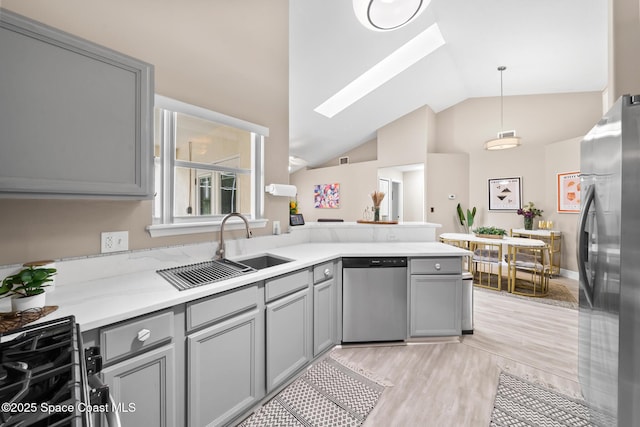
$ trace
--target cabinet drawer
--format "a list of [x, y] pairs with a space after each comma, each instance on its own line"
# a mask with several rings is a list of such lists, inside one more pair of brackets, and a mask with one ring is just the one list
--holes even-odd
[[310, 270], [304, 270], [266, 281], [265, 286], [266, 300], [267, 302], [286, 295], [303, 288], [307, 287], [309, 283]]
[[209, 297], [196, 301], [187, 305], [187, 332], [205, 325], [214, 323], [230, 316], [247, 310], [256, 306], [259, 301], [258, 285], [252, 285], [226, 294]]
[[153, 314], [132, 321], [101, 329], [100, 338], [101, 351], [105, 364], [126, 356], [130, 356], [144, 352], [148, 349], [159, 343], [171, 340], [174, 334], [174, 316], [172, 311], [167, 311]]
[[313, 283], [316, 284], [329, 279], [333, 278], [335, 274], [335, 266], [333, 261], [314, 266], [313, 271]]
[[421, 258], [411, 259], [410, 264], [410, 270], [411, 274], [462, 274], [462, 262], [460, 257], [435, 257], [433, 258]]

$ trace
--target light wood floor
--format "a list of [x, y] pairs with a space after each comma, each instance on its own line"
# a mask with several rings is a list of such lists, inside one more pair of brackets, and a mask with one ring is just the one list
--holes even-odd
[[[474, 334], [462, 338], [431, 343], [369, 348], [345, 347], [334, 350], [337, 355], [386, 379], [395, 385], [385, 390], [379, 402], [364, 423], [364, 427], [381, 426], [442, 426], [463, 427], [488, 426], [495, 396], [499, 373], [504, 370], [574, 397], [580, 397], [577, 375], [577, 353], [578, 311], [502, 295], [496, 292], [474, 290]], [[563, 283], [578, 293], [575, 281], [562, 279]]]

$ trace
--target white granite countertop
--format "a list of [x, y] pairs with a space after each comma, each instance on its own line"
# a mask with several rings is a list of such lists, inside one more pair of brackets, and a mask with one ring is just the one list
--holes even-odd
[[[47, 305], [58, 305], [58, 309], [39, 321], [48, 320], [73, 315], [84, 332], [89, 330], [222, 292], [344, 256], [461, 256], [471, 254], [467, 251], [437, 242], [366, 242], [362, 243], [305, 243], [274, 248], [252, 254], [248, 253], [230, 259], [240, 259], [264, 253], [287, 258], [294, 261], [189, 290], [180, 291], [156, 273], [157, 269], [174, 267], [204, 261], [202, 251], [193, 254], [186, 250], [173, 249], [166, 251], [152, 250], [122, 254], [115, 257], [98, 257], [78, 261], [76, 267], [68, 267], [65, 275], [61, 269], [54, 289], [47, 294]], [[0, 311], [9, 311], [9, 299], [2, 299], [0, 303]], [[78, 274], [79, 271], [89, 272], [100, 268], [101, 274]], [[68, 269], [74, 269], [73, 274], [69, 274]], [[87, 280], [78, 280], [83, 276]]]

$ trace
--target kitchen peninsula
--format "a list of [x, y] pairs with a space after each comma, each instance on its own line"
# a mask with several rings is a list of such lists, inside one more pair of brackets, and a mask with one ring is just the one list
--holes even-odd
[[[103, 375], [117, 401], [134, 397], [147, 407], [144, 411], [167, 420], [169, 425], [190, 425], [223, 424], [240, 417], [289, 381], [306, 366], [342, 341], [342, 257], [404, 257], [408, 258], [407, 287], [407, 339], [430, 335], [429, 316], [411, 314], [427, 304], [434, 302], [452, 318], [453, 335], [460, 335], [462, 257], [469, 255], [468, 251], [433, 241], [437, 224], [411, 224], [390, 226], [345, 224], [310, 224], [283, 235], [226, 241], [229, 259], [241, 260], [254, 254], [268, 254], [292, 261], [180, 292], [155, 270], [211, 260], [216, 246], [210, 243], [121, 253], [116, 255], [57, 261], [59, 272], [54, 290], [47, 295], [49, 305], [57, 305], [59, 309], [41, 320], [73, 315], [82, 329], [85, 345], [100, 345], [104, 360]], [[413, 296], [411, 275], [413, 267], [423, 278], [435, 273]], [[163, 380], [155, 398], [148, 400], [148, 379], [159, 374]], [[197, 400], [204, 396], [222, 403], [212, 406]], [[449, 274], [444, 282], [436, 276], [442, 265]], [[442, 296], [452, 306], [443, 308]], [[233, 377], [233, 384], [219, 379]], [[411, 325], [412, 319], [419, 319], [420, 325]], [[420, 305], [411, 299], [421, 298]], [[205, 385], [220, 384], [212, 389]], [[430, 294], [432, 284], [437, 291]], [[7, 266], [0, 273], [12, 270]]]
[[[251, 283], [344, 256], [397, 256], [420, 257], [446, 256], [463, 257], [468, 252], [435, 241], [435, 230], [440, 225], [428, 223], [410, 223], [395, 225], [367, 225], [354, 223], [308, 223], [304, 226], [292, 228], [291, 233], [247, 239], [239, 238], [239, 234], [227, 242], [228, 257], [232, 259], [246, 257], [255, 254], [267, 253], [294, 260], [288, 263], [213, 284], [179, 292], [157, 274], [155, 270], [206, 261], [214, 257], [215, 244], [206, 243], [128, 252], [55, 261], [58, 270], [55, 289], [48, 294], [48, 305], [58, 305], [59, 309], [44, 319], [74, 315], [84, 331], [178, 304], [227, 291]], [[0, 276], [4, 277], [16, 271], [20, 266], [0, 266]], [[9, 301], [4, 299], [0, 301], [0, 311], [9, 311]], [[87, 301], [100, 301], [100, 304], [88, 304]]]

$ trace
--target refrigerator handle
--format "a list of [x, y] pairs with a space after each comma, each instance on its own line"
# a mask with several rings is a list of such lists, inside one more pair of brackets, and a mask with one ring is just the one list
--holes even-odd
[[590, 307], [593, 307], [593, 287], [589, 282], [589, 277], [585, 265], [587, 257], [589, 241], [586, 226], [588, 216], [588, 212], [595, 199], [595, 185], [590, 185], [587, 189], [584, 204], [579, 217], [577, 252], [579, 275], [579, 284], [583, 291]]

